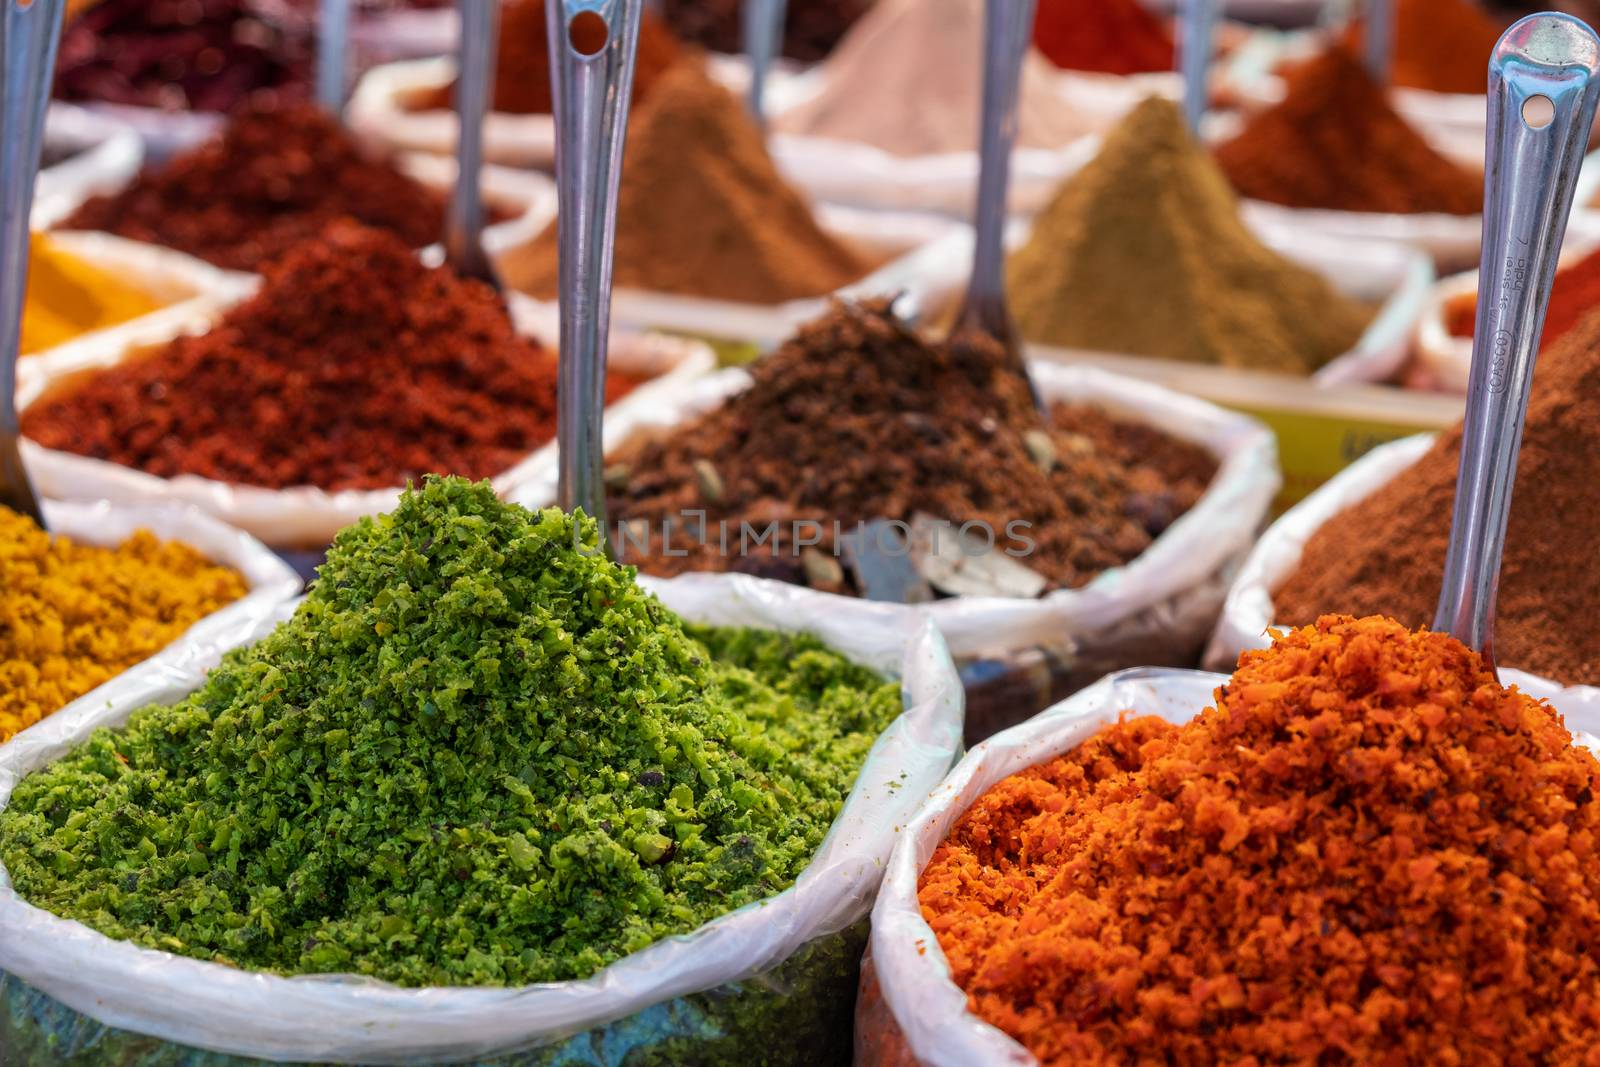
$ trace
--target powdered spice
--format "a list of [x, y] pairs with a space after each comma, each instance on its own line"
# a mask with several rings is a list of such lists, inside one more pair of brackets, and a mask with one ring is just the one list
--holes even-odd
[[1288, 74], [1286, 99], [1252, 118], [1238, 136], [1216, 148], [1216, 156], [1234, 187], [1243, 196], [1294, 207], [1332, 209], [1356, 212], [1478, 214], [1483, 202], [1483, 179], [1440, 154], [1389, 105], [1382, 89], [1373, 82], [1356, 57], [1337, 46]]
[[[1600, 463], [1593, 444], [1600, 434], [1600, 317], [1590, 315], [1541, 354], [1533, 383], [1500, 578], [1494, 652], [1499, 663], [1554, 678], [1566, 684], [1600, 684], [1600, 633], [1592, 624], [1594, 605], [1600, 602], [1600, 570], [1593, 565], [1592, 533], [1600, 517]], [[1334, 516], [1308, 540], [1298, 567], [1273, 595], [1276, 620], [1288, 624], [1306, 623], [1326, 612], [1384, 612], [1410, 626], [1429, 625], [1434, 615], [1452, 515], [1461, 437], [1459, 424], [1441, 436], [1423, 459], [1368, 497]]]
[[1045, 1066], [1129, 1063], [1593, 1063], [1593, 1027], [1600, 1018], [1600, 804], [1600, 764], [1572, 738], [1550, 705], [1499, 685], [1478, 656], [1447, 635], [1409, 632], [1390, 619], [1329, 617], [1245, 655], [1214, 704], [1180, 727], [1152, 717], [1119, 722], [1062, 757], [1003, 780], [977, 801], [935, 853], [921, 878], [919, 901], [972, 1011], [1018, 1040]]
[[1065, 182], [1035, 221], [1029, 241], [1011, 257], [1007, 271], [1012, 310], [1020, 329], [1029, 340], [1056, 345], [1306, 375], [1355, 347], [1372, 316], [1369, 309], [1338, 292], [1326, 279], [1266, 248], [1239, 219], [1237, 200], [1217, 165], [1189, 135], [1176, 104], [1152, 97], [1138, 106], [1106, 138], [1097, 157]]
[[[855, 21], [872, 6], [873, 0], [790, 0], [785, 4], [783, 55], [803, 63], [812, 63], [825, 58]], [[727, 54], [744, 53], [743, 30], [744, 7], [742, 0], [662, 0], [661, 11], [677, 37], [710, 50]]]
[[[766, 150], [764, 139], [740, 100], [708, 78], [697, 56], [669, 70], [631, 120], [619, 191], [614, 283], [621, 287], [766, 305], [822, 295], [863, 277], [872, 263], [819, 226], [806, 199], [782, 178]], [[555, 222], [532, 242], [505, 255], [500, 263], [507, 283], [536, 296], [553, 299], [558, 287], [558, 240]]]
[[[546, 7], [545, 0], [512, 0], [502, 6], [492, 98], [494, 111], [519, 114], [550, 114], [553, 108]], [[646, 95], [659, 77], [679, 58], [681, 47], [656, 14], [645, 8], [639, 25], [632, 96], [635, 104]], [[604, 44], [604, 36], [594, 23], [580, 21], [573, 31], [574, 46], [583, 54], [592, 54]], [[416, 105], [419, 109], [449, 109], [454, 107], [454, 83], [422, 97]]]
[[252, 271], [301, 242], [316, 236], [331, 220], [346, 217], [396, 233], [409, 247], [420, 248], [440, 239], [445, 208], [442, 197], [365, 152], [338, 123], [310, 104], [272, 111], [253, 111], [233, 118], [220, 136], [159, 166], [147, 169], [120, 193], [89, 199], [60, 228], [98, 230], [174, 248], [227, 268]]
[[[1022, 520], [1037, 547], [1021, 561], [1046, 576], [1051, 586], [1075, 587], [1138, 556], [1162, 530], [1196, 502], [1216, 470], [1216, 460], [1205, 450], [1084, 406], [1058, 406], [1048, 424], [1038, 415], [1026, 383], [1004, 370], [1001, 352], [987, 339], [933, 345], [896, 322], [884, 301], [836, 305], [752, 368], [753, 385], [721, 406], [664, 436], [637, 441], [609, 459], [615, 481], [609, 505], [614, 520], [644, 521], [657, 532], [670, 520], [684, 531], [686, 509], [704, 509], [709, 533], [702, 541], [681, 532], [670, 545], [657, 536], [645, 547], [624, 540], [624, 559], [655, 575], [698, 570], [743, 570], [836, 592], [856, 592], [846, 572], [831, 580], [809, 569], [791, 533], [798, 519], [819, 524], [817, 552], [829, 556], [837, 549], [833, 521], [911, 520], [919, 511], [954, 523], [987, 522], [1003, 551], [1009, 522]], [[773, 545], [725, 553], [715, 525], [726, 520], [736, 534], [742, 521], [760, 529], [775, 521], [779, 528]]]
[[[1482, 95], [1486, 94], [1488, 61], [1504, 29], [1469, 0], [1393, 0], [1391, 76], [1394, 85], [1443, 93]], [[1355, 54], [1364, 54], [1364, 24], [1354, 22], [1343, 38]]]
[[[1548, 346], [1568, 332], [1600, 303], [1600, 249], [1560, 269], [1554, 277], [1540, 346]], [[1476, 301], [1475, 295], [1468, 294], [1447, 304], [1445, 308], [1447, 327], [1454, 336], [1469, 338], [1475, 333]]]
[[1160, 20], [1138, 0], [1038, 0], [1033, 30], [1033, 42], [1038, 51], [1058, 67], [1116, 74], [1128, 74], [1173, 70], [1176, 54], [1172, 37]]
[[[555, 355], [517, 333], [495, 291], [443, 268], [427, 268], [394, 236], [343, 221], [266, 268], [260, 293], [227, 313], [205, 335], [186, 337], [75, 382], [24, 412], [23, 433], [42, 445], [110, 461], [163, 477], [187, 475], [278, 489], [307, 484], [329, 490], [395, 488], [432, 471], [481, 477], [502, 473], [555, 436]], [[607, 396], [615, 400], [635, 384], [623, 375], [611, 375]]]

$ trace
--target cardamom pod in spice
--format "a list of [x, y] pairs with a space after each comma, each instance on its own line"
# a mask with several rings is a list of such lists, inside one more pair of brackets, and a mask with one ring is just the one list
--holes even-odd
[[1029, 242], [1011, 256], [1007, 272], [1011, 311], [1027, 339], [1046, 344], [1306, 375], [1355, 347], [1372, 316], [1370, 309], [1338, 292], [1326, 279], [1266, 248], [1241, 221], [1235, 196], [1215, 162], [1191, 138], [1175, 103], [1153, 97], [1142, 102], [1107, 136], [1096, 158], [1065, 182], [1034, 223]]
[[[740, 100], [706, 76], [703, 57], [696, 56], [679, 63], [659, 79], [653, 91], [631, 118], [618, 195], [614, 283], [618, 287], [769, 305], [828, 293], [866, 275], [873, 265], [865, 256], [819, 226], [806, 199], [780, 175], [766, 149], [764, 138]], [[558, 240], [554, 222], [529, 244], [505, 253], [499, 264], [508, 284], [540, 298], [554, 299], [558, 286]]]
[[138, 710], [122, 729], [101, 731], [58, 761], [23, 778], [0, 817], [0, 858], [23, 899], [118, 940], [277, 974], [352, 973], [407, 985], [510, 985], [585, 978], [614, 960], [787, 888], [806, 866], [844, 802], [875, 738], [900, 712], [899, 686], [798, 634], [689, 627], [598, 550], [596, 524], [552, 509], [536, 514], [498, 500], [488, 485], [432, 478], [389, 513], [343, 530], [297, 613], [253, 647], [230, 653], [195, 693], [174, 705]]
[[[1600, 460], [1593, 443], [1600, 438], [1600, 315], [1592, 313], [1540, 354], [1528, 409], [1499, 582], [1494, 654], [1500, 664], [1551, 677], [1565, 684], [1600, 684], [1600, 634], [1590, 622], [1600, 597], [1600, 573], [1592, 554], [1593, 529], [1600, 523]], [[1308, 540], [1297, 567], [1273, 594], [1276, 620], [1288, 624], [1306, 624], [1326, 612], [1385, 613], [1412, 627], [1431, 624], [1443, 575], [1460, 453], [1461, 425], [1446, 431], [1416, 464], [1367, 497], [1331, 518]]]
[[1446, 634], [1410, 631], [1389, 619], [1330, 616], [1277, 637], [1269, 650], [1246, 653], [1211, 707], [1179, 727], [1157, 718], [1124, 719], [1067, 754], [998, 782], [964, 814], [923, 872], [918, 899], [972, 1012], [1022, 1042], [1044, 1067], [1123, 1063], [1589, 1064], [1600, 1007], [1600, 804], [1600, 763], [1574, 740], [1553, 708], [1497, 681], [1478, 656]]
[[[613, 474], [608, 506], [613, 520], [643, 524], [653, 536], [620, 540], [622, 557], [652, 574], [669, 575], [695, 570], [740, 570], [836, 592], [857, 593], [847, 574], [808, 561], [794, 534], [796, 522], [815, 522], [818, 543], [810, 548], [829, 562], [839, 549], [834, 521], [848, 534], [856, 524], [882, 519], [910, 522], [919, 512], [954, 523], [987, 523], [1000, 550], [1025, 545], [1007, 534], [1022, 522], [1032, 547], [1022, 562], [1045, 577], [1050, 587], [1077, 587], [1135, 558], [1201, 497], [1217, 469], [1215, 456], [1197, 446], [1085, 405], [1056, 405], [1047, 422], [1036, 409], [1027, 383], [1006, 369], [1003, 352], [987, 337], [932, 344], [896, 321], [885, 299], [855, 304], [840, 302], [751, 368], [752, 385], [717, 408], [664, 434], [638, 438], [607, 459]], [[739, 549], [741, 523], [759, 532], [776, 523], [774, 541]], [[683, 515], [689, 510], [704, 510], [705, 535], [697, 538]], [[731, 530], [728, 551], [719, 532], [722, 522]], [[668, 522], [676, 525], [672, 539], [661, 535]], [[1041, 463], [1041, 444], [1053, 454]]]
[[[1335, 46], [1287, 74], [1287, 94], [1282, 101], [1250, 119], [1242, 131], [1214, 152], [1233, 187], [1244, 197], [1296, 207], [1375, 213], [1439, 213], [1474, 216], [1483, 209], [1482, 173], [1474, 173], [1441, 155], [1391, 107], [1384, 93], [1352, 53]], [[1486, 73], [1487, 55], [1480, 58], [1480, 69]]]
[[198, 620], [248, 593], [244, 578], [227, 567], [214, 564], [192, 548], [139, 531], [115, 547], [96, 547], [45, 532], [28, 518], [0, 506], [0, 743], [167, 646]]

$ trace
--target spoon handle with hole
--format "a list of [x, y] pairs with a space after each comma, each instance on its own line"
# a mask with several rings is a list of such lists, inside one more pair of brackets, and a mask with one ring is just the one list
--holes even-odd
[[[565, 511], [581, 508], [605, 527], [602, 430], [617, 198], [641, 13], [641, 0], [549, 0], [547, 9], [556, 129], [560, 319], [558, 400], [559, 479], [558, 502]], [[601, 19], [606, 31], [604, 46], [593, 55], [582, 55], [572, 46], [570, 28], [578, 17]]]
[[484, 125], [495, 68], [499, 7], [499, 0], [458, 0], [460, 19], [460, 51], [455, 92], [458, 121], [457, 171], [447, 218], [445, 244], [447, 262], [461, 275], [483, 281], [499, 290], [500, 282], [482, 244], [484, 209], [481, 189]]
[[1003, 343], [1017, 370], [1023, 369], [1020, 339], [1009, 312], [1004, 289], [1004, 236], [1011, 157], [1017, 131], [1021, 73], [1034, 19], [1035, 0], [986, 0], [983, 83], [980, 125], [980, 168], [975, 214], [975, 232], [972, 270], [957, 329], [979, 329]]
[[1507, 30], [1492, 54], [1489, 67], [1485, 205], [1473, 356], [1449, 546], [1435, 624], [1483, 654], [1492, 669], [1495, 600], [1522, 430], [1549, 294], [1597, 99], [1600, 41], [1588, 26], [1564, 14], [1543, 14], [1526, 17]]
[[1198, 136], [1209, 98], [1209, 74], [1214, 48], [1214, 35], [1217, 16], [1217, 0], [1184, 0], [1179, 53], [1179, 60], [1183, 84], [1183, 100], [1185, 119], [1191, 134]]
[[748, 93], [749, 110], [759, 125], [766, 126], [764, 99], [766, 82], [771, 67], [782, 46], [786, 4], [785, 0], [744, 0], [742, 11], [742, 30], [743, 42], [749, 65], [750, 82]]
[[1364, 21], [1365, 63], [1370, 76], [1377, 84], [1386, 86], [1389, 82], [1392, 62], [1394, 23], [1394, 0], [1366, 0]]
[[316, 70], [316, 98], [319, 105], [336, 117], [341, 117], [344, 108], [347, 67], [347, 49], [349, 32], [350, 0], [321, 0], [318, 30], [318, 46]]
[[0, 99], [0, 466], [0, 503], [43, 524], [43, 514], [20, 456], [18, 415], [15, 404], [16, 369], [29, 264], [29, 221], [53, 70], [66, 0], [35, 0], [25, 8], [16, 0], [3, 0], [5, 6], [0, 28], [0, 49], [3, 53], [3, 95]]

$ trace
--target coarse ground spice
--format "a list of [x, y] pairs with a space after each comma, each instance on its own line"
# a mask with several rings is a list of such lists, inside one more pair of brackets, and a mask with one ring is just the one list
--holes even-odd
[[162, 541], [142, 530], [112, 549], [85, 545], [64, 536], [51, 536], [28, 518], [0, 506], [0, 743], [165, 647], [199, 619], [244, 596], [249, 589], [240, 574], [211, 562], [187, 545]]
[[703, 543], [681, 532], [671, 542], [654, 535], [646, 548], [624, 539], [625, 559], [651, 574], [669, 575], [692, 570], [735, 570], [756, 573], [835, 592], [856, 592], [847, 572], [837, 581], [811, 574], [791, 535], [794, 521], [821, 523], [819, 554], [835, 553], [834, 519], [849, 527], [878, 518], [909, 522], [919, 511], [955, 523], [987, 521], [1002, 552], [1009, 522], [1023, 520], [1036, 547], [1022, 562], [1044, 575], [1052, 587], [1076, 587], [1136, 557], [1202, 495], [1216, 470], [1216, 459], [1204, 449], [1086, 406], [1058, 405], [1047, 424], [1035, 408], [1027, 384], [1004, 369], [1001, 351], [988, 339], [933, 345], [894, 320], [885, 300], [835, 306], [750, 369], [754, 384], [722, 406], [662, 436], [641, 438], [609, 459], [613, 482], [609, 511], [615, 521], [646, 520], [658, 534], [669, 520], [685, 529], [684, 510], [704, 509], [709, 528], [726, 519], [736, 537], [741, 521], [759, 530], [776, 521], [780, 527], [773, 545], [723, 552], [720, 534], [710, 529]]
[[[781, 132], [867, 144], [894, 155], [907, 157], [974, 152], [978, 144], [982, 91], [983, 4], [978, 0], [878, 0], [819, 70], [820, 88], [803, 102], [773, 115], [773, 126]], [[1094, 119], [1077, 114], [1064, 100], [1058, 86], [1059, 73], [1032, 47], [1024, 58], [1018, 100], [1016, 144], [1022, 147], [1059, 149], [1095, 127]]]
[[1482, 210], [1483, 178], [1441, 155], [1393, 109], [1354, 55], [1336, 46], [1288, 74], [1286, 99], [1253, 117], [1236, 137], [1216, 148], [1216, 156], [1234, 187], [1245, 197], [1297, 207], [1383, 213], [1441, 213], [1472, 216]]
[[[23, 433], [42, 445], [129, 466], [164, 478], [188, 475], [276, 489], [310, 485], [330, 490], [395, 488], [432, 471], [483, 478], [504, 472], [555, 435], [556, 358], [517, 332], [496, 292], [443, 268], [427, 268], [393, 235], [341, 221], [266, 268], [260, 293], [227, 312], [206, 334], [185, 337], [73, 382], [35, 403], [23, 415]], [[613, 373], [607, 396], [615, 400], [633, 387], [633, 379]]]
[[411, 247], [420, 248], [440, 239], [444, 214], [444, 199], [381, 160], [369, 156], [336, 121], [309, 103], [298, 107], [245, 113], [232, 118], [219, 137], [154, 168], [148, 168], [121, 192], [88, 200], [59, 227], [65, 229], [100, 230], [177, 249], [226, 268], [252, 271], [320, 232], [331, 220], [346, 217], [394, 232]]
[[1121, 721], [1060, 758], [1003, 780], [976, 802], [935, 853], [921, 879], [919, 900], [973, 1012], [1023, 1043], [1045, 1067], [1122, 1063], [1592, 1064], [1593, 1030], [1600, 1017], [1600, 805], [1600, 766], [1548, 704], [1500, 685], [1478, 656], [1448, 635], [1408, 631], [1390, 619], [1331, 617], [1276, 638], [1270, 651], [1246, 652], [1214, 704], [1180, 727], [1152, 717]]
[[[1499, 584], [1495, 653], [1500, 664], [1552, 677], [1565, 684], [1600, 684], [1600, 632], [1592, 624], [1594, 605], [1600, 602], [1600, 570], [1593, 565], [1592, 532], [1600, 517], [1600, 475], [1594, 443], [1600, 433], [1600, 317], [1592, 315], [1541, 354], [1528, 409]], [[1451, 524], [1461, 437], [1460, 424], [1443, 434], [1423, 459], [1368, 497], [1334, 516], [1308, 540], [1298, 566], [1273, 594], [1276, 620], [1286, 624], [1306, 623], [1326, 612], [1385, 613], [1412, 627], [1431, 623], [1435, 610]]]
[[[1555, 276], [1541, 339], [1541, 347], [1550, 345], [1576, 326], [1579, 321], [1600, 304], [1600, 249], [1560, 269]], [[1469, 338], [1475, 333], [1476, 297], [1469, 294], [1447, 304], [1445, 309], [1448, 329], [1455, 336]]]
[[[513, 0], [502, 7], [492, 101], [495, 111], [518, 114], [550, 114], [553, 109], [545, 0]], [[645, 8], [639, 26], [633, 85], [633, 103], [641, 101], [660, 76], [678, 59], [681, 47], [657, 15]], [[591, 54], [604, 45], [604, 35], [593, 23], [579, 22], [573, 30], [574, 46], [583, 54]], [[454, 108], [454, 83], [421, 97], [414, 105], [418, 110]]]
[[1372, 316], [1370, 309], [1338, 292], [1325, 278], [1267, 249], [1240, 220], [1237, 200], [1216, 163], [1189, 135], [1176, 104], [1152, 97], [1143, 102], [1107, 136], [1096, 158], [1065, 182], [1035, 222], [1029, 242], [1013, 254], [1008, 265], [1008, 287], [1014, 319], [1027, 339], [1048, 344], [1306, 375], [1355, 347]]
[[[873, 0], [789, 0], [785, 7], [782, 55], [804, 63], [812, 63], [824, 59], [855, 21], [872, 6]], [[710, 50], [727, 54], [743, 54], [743, 0], [663, 0], [661, 8], [664, 17], [677, 37]]]
[[1175, 58], [1173, 38], [1161, 21], [1138, 0], [1038, 0], [1033, 30], [1033, 42], [1038, 51], [1058, 67], [1115, 74], [1128, 74], [1173, 70]]
[[31, 903], [148, 947], [280, 974], [354, 973], [406, 985], [510, 985], [584, 978], [616, 959], [787, 888], [807, 865], [841, 807], [876, 736], [900, 713], [900, 687], [800, 634], [691, 627], [636, 585], [632, 570], [609, 562], [596, 546], [597, 525], [551, 509], [535, 514], [497, 500], [488, 484], [431, 478], [392, 512], [345, 529], [296, 615], [252, 648], [230, 653], [197, 692], [175, 705], [140, 710], [121, 731], [102, 730], [62, 760], [23, 779], [0, 819], [0, 854], [18, 892]]
[[[862, 255], [820, 227], [807, 200], [781, 177], [743, 103], [707, 77], [701, 57], [690, 57], [665, 74], [631, 120], [619, 191], [614, 280], [617, 287], [768, 305], [827, 293], [867, 275], [872, 264]], [[501, 267], [508, 284], [542, 298], [555, 298], [558, 286], [558, 239], [555, 221], [533, 241], [502, 256]]]
[[[1397, 86], [1440, 92], [1483, 96], [1487, 91], [1487, 63], [1504, 28], [1469, 0], [1393, 0], [1391, 80]], [[1347, 30], [1343, 40], [1356, 55], [1364, 55], [1364, 25], [1357, 21]]]

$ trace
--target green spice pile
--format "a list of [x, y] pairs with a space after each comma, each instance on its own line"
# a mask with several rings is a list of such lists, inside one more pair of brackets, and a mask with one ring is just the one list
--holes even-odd
[[1007, 283], [1017, 324], [1028, 339], [1053, 345], [1306, 375], [1355, 347], [1372, 316], [1369, 309], [1338, 292], [1325, 278], [1269, 250], [1240, 220], [1236, 198], [1218, 165], [1188, 134], [1176, 104], [1153, 98], [1142, 103], [1107, 136], [1097, 157], [1064, 184], [1035, 222], [1030, 241], [1010, 258]]
[[801, 636], [690, 627], [635, 584], [632, 572], [595, 553], [596, 524], [552, 509], [535, 514], [497, 500], [487, 485], [432, 477], [392, 512], [345, 529], [297, 614], [252, 648], [231, 653], [196, 692], [176, 705], [139, 710], [122, 730], [103, 730], [60, 761], [24, 779], [0, 819], [0, 858], [28, 902], [140, 945], [281, 974], [352, 972], [407, 985], [509, 985], [585, 977], [620, 957], [788, 887], [804, 868], [838, 812], [873, 741], [899, 712], [898, 686]]

